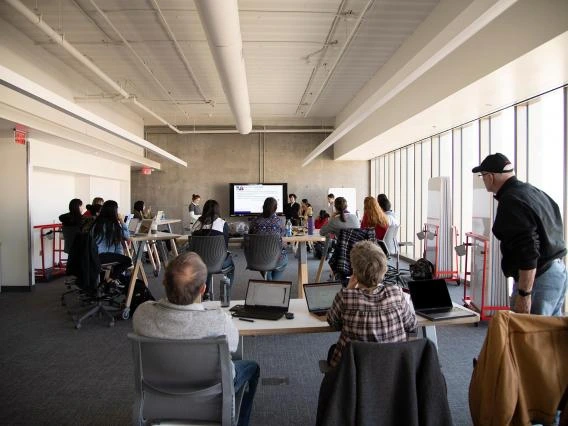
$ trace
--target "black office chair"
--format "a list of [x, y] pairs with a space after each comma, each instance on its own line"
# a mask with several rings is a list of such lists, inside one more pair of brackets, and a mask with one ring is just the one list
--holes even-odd
[[247, 264], [247, 269], [260, 272], [263, 278], [266, 278], [266, 273], [275, 269], [278, 263], [282, 249], [281, 237], [279, 235], [263, 234], [246, 234], [244, 237], [244, 253]]
[[407, 287], [407, 282], [410, 278], [410, 272], [408, 269], [404, 270], [400, 268], [400, 247], [413, 245], [409, 242], [399, 243], [397, 239], [399, 228], [398, 223], [393, 225], [389, 226], [382, 240], [377, 241], [385, 253], [389, 261], [387, 272], [384, 279], [384, 284], [398, 285], [404, 288]]
[[129, 332], [128, 337], [132, 344], [134, 363], [134, 372], [136, 392], [136, 400], [133, 407], [133, 420], [135, 424], [144, 425], [161, 421], [180, 421], [186, 424], [218, 424], [229, 426], [236, 424], [243, 396], [248, 387], [247, 383], [235, 396], [230, 353], [225, 336], [191, 340], [178, 340], [147, 338]]
[[213, 274], [227, 274], [235, 269], [234, 265], [231, 265], [225, 268], [222, 268], [224, 262], [228, 254], [224, 237], [223, 235], [205, 236], [199, 236], [193, 235], [189, 241], [188, 250], [197, 253], [201, 258], [207, 267], [208, 276], [207, 291], [210, 295], [210, 300], [213, 300], [214, 293], [213, 280]]
[[354, 244], [360, 241], [368, 240], [376, 243], [375, 228], [347, 228], [340, 231], [339, 235], [337, 237], [335, 249], [329, 261], [329, 265], [336, 279], [341, 281], [344, 286], [346, 286], [348, 282], [348, 278], [352, 275], [352, 270], [350, 260], [350, 252]]

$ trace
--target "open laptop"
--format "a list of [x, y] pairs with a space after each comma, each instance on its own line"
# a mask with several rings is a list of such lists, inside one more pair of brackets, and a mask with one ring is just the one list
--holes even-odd
[[138, 230], [140, 224], [140, 220], [138, 218], [134, 218], [133, 215], [130, 215], [129, 217], [128, 224], [128, 228], [130, 235], [135, 235]]
[[140, 223], [140, 224], [135, 234], [137, 236], [145, 236], [150, 234], [153, 221], [153, 219], [143, 219]]
[[158, 222], [159, 221], [163, 220], [165, 216], [164, 211], [160, 210], [158, 211], [157, 212], [155, 218]]
[[278, 320], [288, 311], [292, 285], [292, 281], [275, 281], [253, 280], [249, 280], [246, 294], [245, 305], [236, 305], [230, 309], [234, 317], [255, 318], [255, 319]]
[[309, 313], [321, 320], [326, 320], [327, 312], [332, 305], [336, 295], [343, 287], [340, 281], [332, 281], [334, 282], [311, 283], [303, 285], [305, 297]]
[[432, 280], [409, 281], [408, 286], [411, 298], [416, 314], [426, 318], [432, 321], [448, 320], [449, 319], [475, 316], [475, 313], [458, 307], [454, 307], [446, 283], [444, 279], [434, 279]]

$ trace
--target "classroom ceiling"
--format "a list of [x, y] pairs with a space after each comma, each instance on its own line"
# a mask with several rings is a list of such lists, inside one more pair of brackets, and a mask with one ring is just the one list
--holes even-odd
[[[433, 10], [440, 0], [238, 0], [239, 16], [253, 125], [333, 125], [337, 115], [352, 99], [362, 87], [387, 61]], [[141, 103], [174, 125], [234, 125], [235, 121], [228, 106], [209, 46], [194, 2], [189, 0], [21, 0], [25, 5], [56, 31], [64, 34], [66, 40]], [[21, 31], [35, 43], [95, 83], [99, 89], [75, 98], [77, 102], [119, 102], [120, 96], [8, 4], [0, 1], [0, 15]], [[192, 80], [170, 34], [174, 36], [194, 75], [200, 90]], [[131, 105], [132, 109], [142, 116], [146, 125], [160, 124], [157, 119]]]

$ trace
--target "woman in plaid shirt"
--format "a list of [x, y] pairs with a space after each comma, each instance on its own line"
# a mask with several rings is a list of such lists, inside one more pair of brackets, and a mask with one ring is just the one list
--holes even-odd
[[415, 331], [417, 324], [416, 317], [401, 288], [397, 286], [384, 286], [382, 282], [387, 269], [387, 260], [385, 255], [377, 245], [369, 241], [361, 241], [353, 246], [350, 256], [353, 273], [346, 288], [342, 289], [337, 295], [327, 315], [327, 320], [330, 325], [341, 332], [338, 342], [329, 349], [328, 362], [332, 368], [338, 365], [344, 348], [350, 340], [384, 343], [389, 342], [398, 342], [406, 340], [406, 333]]

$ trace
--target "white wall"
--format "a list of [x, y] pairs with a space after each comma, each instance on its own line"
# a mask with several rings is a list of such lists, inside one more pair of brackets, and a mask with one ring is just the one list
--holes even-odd
[[0, 205], [0, 253], [0, 278], [2, 286], [30, 286], [29, 263], [29, 246], [28, 211], [27, 202], [28, 194], [27, 185], [26, 146], [16, 144], [12, 138], [6, 137], [0, 137], [0, 168], [2, 175], [0, 182], [0, 194], [2, 194], [2, 201]]

